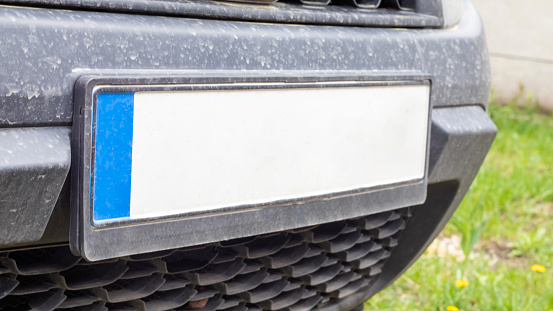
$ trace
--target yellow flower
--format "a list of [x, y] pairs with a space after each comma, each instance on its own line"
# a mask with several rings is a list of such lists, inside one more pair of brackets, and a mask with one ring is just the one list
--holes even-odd
[[460, 288], [464, 287], [469, 285], [469, 281], [465, 280], [458, 280], [455, 282], [455, 286], [459, 287]]
[[543, 273], [546, 271], [545, 267], [543, 265], [535, 264], [533, 265], [532, 265], [531, 269], [536, 272]]
[[459, 309], [457, 307], [453, 306], [448, 306], [446, 310], [449, 311], [459, 311]]

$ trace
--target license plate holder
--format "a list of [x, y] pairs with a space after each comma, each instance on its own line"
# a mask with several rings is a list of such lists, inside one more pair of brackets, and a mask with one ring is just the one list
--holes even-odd
[[[73, 145], [72, 205], [70, 245], [73, 252], [90, 260], [98, 260], [290, 229], [359, 216], [422, 203], [426, 197], [431, 79], [422, 75], [409, 75], [404, 77], [346, 76], [337, 75], [325, 77], [242, 77], [238, 78], [172, 77], [81, 77], [76, 85]], [[371, 107], [366, 108], [365, 101], [371, 101]], [[377, 151], [372, 153], [370, 142]]]

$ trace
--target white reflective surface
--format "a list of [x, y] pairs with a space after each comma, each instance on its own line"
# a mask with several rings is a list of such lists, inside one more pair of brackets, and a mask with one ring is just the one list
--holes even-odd
[[429, 100], [429, 87], [425, 85], [383, 86], [297, 89], [154, 92], [135, 92], [131, 193], [131, 218], [136, 219], [211, 210], [219, 208], [307, 197], [409, 181], [423, 178], [425, 170]]

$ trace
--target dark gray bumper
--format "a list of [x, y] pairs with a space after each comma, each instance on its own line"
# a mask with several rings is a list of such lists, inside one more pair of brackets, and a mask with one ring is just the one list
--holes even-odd
[[226, 73], [268, 76], [285, 71], [298, 74], [324, 72], [355, 76], [359, 72], [374, 72], [375, 76], [418, 73], [430, 76], [433, 80], [431, 99], [433, 105], [428, 196], [426, 203], [414, 209], [413, 217], [403, 236], [401, 246], [394, 252], [377, 283], [369, 292], [357, 294], [342, 302], [351, 308], [388, 284], [412, 263], [444, 226], [468, 189], [492, 142], [496, 129], [486, 114], [490, 80], [488, 57], [482, 27], [475, 9], [469, 4], [460, 25], [451, 29], [386, 29], [320, 26], [273, 25], [207, 20], [6, 7], [0, 7], [0, 53], [2, 69], [0, 73], [0, 200], [0, 248], [5, 249], [28, 245], [64, 242], [68, 240], [69, 208], [68, 173], [70, 165], [70, 128], [72, 115], [73, 89], [76, 80], [83, 75], [212, 75], [222, 76]]
[[482, 25], [474, 7], [467, 2], [464, 17], [458, 26], [448, 29], [407, 29], [269, 24], [133, 15], [6, 7], [0, 7], [0, 56], [2, 68], [0, 72], [0, 127], [70, 125], [72, 118], [73, 85], [80, 76], [101, 74], [158, 75], [197, 75], [224, 76], [227, 71], [247, 72], [253, 74], [279, 76], [281, 71], [341, 72], [350, 74], [361, 71], [372, 72], [376, 75], [422, 73], [433, 77], [432, 100], [434, 107], [476, 104], [486, 105], [491, 81], [488, 55]]

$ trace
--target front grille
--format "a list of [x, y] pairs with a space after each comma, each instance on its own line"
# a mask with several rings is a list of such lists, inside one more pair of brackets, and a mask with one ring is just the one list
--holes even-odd
[[415, 11], [415, 2], [412, 0], [411, 1], [405, 0], [223, 0], [233, 2], [254, 3], [274, 3], [279, 2], [283, 3], [290, 2], [294, 3], [295, 2], [301, 3], [307, 5], [316, 5], [320, 6], [333, 5], [347, 5], [365, 9], [371, 9], [384, 8], [407, 11]]
[[331, 304], [354, 293], [367, 289], [379, 274], [384, 263], [395, 246], [410, 214], [408, 208], [365, 217], [254, 237], [232, 240], [205, 245], [131, 256], [97, 262], [88, 262], [71, 254], [66, 246], [17, 251], [0, 254], [0, 310], [154, 310], [249, 311], [272, 310], [306, 311]]
[[123, 0], [119, 1], [105, 0], [93, 0], [89, 1], [73, 0], [56, 1], [44, 0], [0, 0], [2, 2], [18, 5], [46, 7], [80, 10], [102, 11], [157, 15], [188, 17], [225, 20], [237, 20], [257, 22], [293, 23], [304, 24], [319, 24], [349, 26], [395, 27], [411, 27], [415, 28], [438, 27], [443, 27], [441, 7], [436, 4], [437, 0], [292, 0], [228, 0], [224, 1], [206, 0], [149, 0], [139, 1]]

